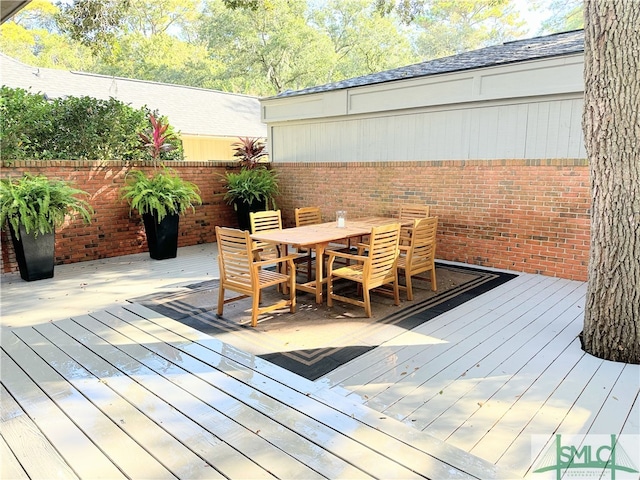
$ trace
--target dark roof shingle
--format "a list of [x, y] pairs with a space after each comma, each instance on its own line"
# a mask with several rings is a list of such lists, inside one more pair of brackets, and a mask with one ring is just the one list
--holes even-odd
[[501, 44], [446, 57], [376, 73], [318, 86], [311, 87], [296, 91], [286, 91], [281, 93], [276, 97], [287, 97], [356, 87], [406, 79], [506, 64], [578, 53], [584, 51], [584, 30], [567, 32], [521, 40], [512, 41]]

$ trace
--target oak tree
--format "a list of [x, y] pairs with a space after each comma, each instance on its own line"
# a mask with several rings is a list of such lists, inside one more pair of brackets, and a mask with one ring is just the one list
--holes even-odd
[[640, 364], [640, 110], [638, 102], [640, 98], [640, 3], [626, 0], [585, 0], [585, 101], [583, 117], [584, 134], [590, 167], [592, 196], [590, 260], [588, 270], [588, 284], [583, 335], [584, 348], [589, 353], [607, 360]]

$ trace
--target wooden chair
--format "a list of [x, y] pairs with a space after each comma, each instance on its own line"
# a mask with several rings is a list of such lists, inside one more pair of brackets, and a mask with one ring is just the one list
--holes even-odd
[[[399, 218], [402, 220], [410, 220], [422, 218], [428, 218], [430, 215], [430, 206], [421, 204], [400, 204]], [[410, 241], [411, 231], [411, 227], [402, 227], [401, 234], [400, 245], [408, 245]]]
[[[322, 223], [321, 210], [317, 207], [299, 207], [294, 210], [295, 220], [296, 227], [307, 225], [310, 225]], [[313, 249], [301, 248], [297, 252], [303, 255], [296, 260], [296, 265], [306, 265], [306, 269], [302, 272], [307, 274], [307, 281], [311, 281], [311, 275], [313, 259], [313, 254], [312, 256]]]
[[295, 208], [294, 212], [295, 218], [295, 223], [297, 227], [300, 226], [316, 224], [322, 223], [322, 219], [321, 212], [319, 207], [302, 207], [298, 208]]
[[[384, 285], [391, 284], [393, 288], [394, 305], [400, 305], [397, 269], [397, 261], [399, 254], [400, 223], [395, 223], [373, 228], [369, 237], [369, 243], [358, 251], [363, 253], [365, 247], [368, 251], [367, 255], [357, 255], [336, 251], [328, 251], [328, 272], [327, 277], [328, 287], [327, 304], [331, 308], [334, 299], [355, 305], [364, 307], [366, 316], [371, 318], [370, 290]], [[333, 292], [333, 282], [339, 278], [353, 281], [359, 284], [358, 290], [363, 293], [363, 301], [338, 295]], [[341, 267], [334, 270], [333, 266], [336, 258], [342, 258], [353, 261], [350, 265]]]
[[[275, 260], [262, 261], [257, 258], [249, 232], [240, 230], [216, 226], [216, 234], [220, 275], [220, 281], [217, 314], [222, 315], [225, 304], [252, 296], [252, 307], [251, 324], [254, 328], [257, 324], [257, 318], [260, 314], [289, 306], [290, 313], [296, 313], [296, 292], [293, 256], [280, 257]], [[260, 307], [261, 293], [264, 288], [288, 283], [289, 299], [283, 299], [271, 305]], [[289, 265], [289, 269], [280, 269], [285, 273], [261, 268], [266, 265], [271, 265], [275, 262]], [[241, 294], [232, 298], [225, 299], [225, 290], [231, 290]]]
[[[317, 224], [322, 223], [322, 219], [321, 212], [319, 207], [298, 207], [294, 211], [296, 227], [300, 226]], [[306, 266], [303, 272], [307, 274], [307, 281], [311, 281], [311, 273], [314, 260], [313, 253], [313, 249], [307, 249], [303, 248], [298, 251], [303, 255], [296, 262], [297, 265], [305, 264]], [[343, 242], [333, 242], [328, 245], [327, 249], [343, 251], [344, 252], [349, 253], [351, 244], [348, 239]]]
[[433, 291], [437, 291], [436, 270], [435, 266], [436, 234], [438, 221], [438, 217], [428, 217], [430, 218], [415, 219], [411, 231], [409, 245], [400, 245], [400, 254], [397, 265], [399, 272], [403, 272], [405, 276], [406, 286], [400, 285], [400, 288], [407, 291], [407, 300], [413, 300], [412, 281], [412, 277], [425, 272], [431, 272], [430, 276], [431, 288]]
[[[250, 223], [251, 233], [269, 230], [282, 229], [281, 210], [266, 210], [268, 211], [250, 212]], [[278, 246], [264, 242], [254, 241], [254, 248], [258, 253], [260, 260], [274, 259], [280, 257], [280, 252]]]
[[430, 214], [430, 205], [412, 204], [402, 204], [400, 207], [399, 219], [405, 219], [428, 218]]

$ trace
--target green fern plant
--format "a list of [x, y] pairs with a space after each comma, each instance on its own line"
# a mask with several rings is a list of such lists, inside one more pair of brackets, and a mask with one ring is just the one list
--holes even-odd
[[275, 197], [279, 194], [278, 181], [277, 175], [275, 171], [261, 167], [250, 169], [244, 168], [238, 172], [228, 172], [224, 175], [223, 180], [227, 191], [223, 199], [229, 204], [233, 204], [236, 209], [238, 203], [242, 203], [251, 204], [255, 201], [264, 201], [268, 207], [270, 203], [275, 210]]
[[24, 226], [26, 233], [34, 235], [52, 233], [58, 228], [63, 225], [66, 218], [80, 216], [85, 223], [90, 223], [94, 212], [87, 200], [78, 197], [90, 195], [85, 191], [75, 188], [67, 181], [51, 179], [41, 175], [36, 176], [26, 173], [19, 179], [1, 179], [0, 184], [0, 226], [8, 222], [19, 240], [20, 226]]
[[140, 214], [156, 214], [158, 223], [169, 214], [182, 214], [189, 210], [195, 211], [195, 205], [201, 205], [200, 189], [196, 185], [181, 178], [169, 169], [165, 168], [164, 170], [157, 172], [152, 176], [148, 176], [144, 172], [137, 170], [130, 171], [121, 190], [122, 198], [130, 204], [130, 214], [134, 209]]

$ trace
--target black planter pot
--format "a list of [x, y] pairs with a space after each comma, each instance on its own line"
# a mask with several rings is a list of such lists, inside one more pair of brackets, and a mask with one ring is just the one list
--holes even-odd
[[266, 201], [255, 201], [249, 204], [244, 202], [236, 202], [235, 207], [237, 213], [238, 225], [240, 230], [246, 230], [250, 231], [250, 212], [262, 211], [266, 210]]
[[154, 214], [143, 214], [143, 219], [146, 233], [149, 252], [151, 258], [158, 260], [173, 258], [177, 256], [178, 237], [179, 225], [179, 214], [170, 214], [164, 217], [162, 221], [158, 223]]
[[19, 267], [21, 278], [26, 281], [32, 281], [50, 278], [54, 277], [55, 243], [55, 233], [39, 234], [36, 236], [34, 232], [27, 234], [24, 227], [21, 224], [19, 233], [21, 239], [17, 239], [12, 226], [10, 230], [16, 257]]

